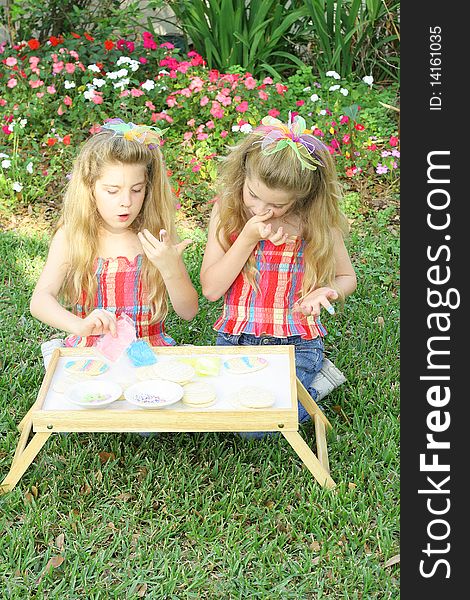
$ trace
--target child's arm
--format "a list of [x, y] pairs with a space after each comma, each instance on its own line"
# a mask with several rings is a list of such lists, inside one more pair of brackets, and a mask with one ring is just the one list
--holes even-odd
[[110, 332], [115, 336], [116, 330], [116, 322], [115, 315], [105, 310], [95, 310], [83, 320], [61, 306], [57, 299], [59, 292], [67, 271], [67, 264], [65, 260], [67, 253], [67, 245], [65, 232], [60, 228], [52, 239], [46, 263], [33, 292], [30, 304], [30, 312], [34, 317], [51, 326], [71, 334], [82, 336], [95, 335]]
[[307, 315], [319, 316], [322, 307], [331, 312], [335, 312], [330, 302], [338, 298], [338, 290], [345, 298], [353, 293], [356, 288], [357, 284], [356, 276], [350, 258], [340, 231], [334, 230], [333, 234], [334, 238], [334, 246], [335, 274], [334, 288], [328, 287], [324, 287], [318, 288], [306, 296], [302, 300], [297, 306], [300, 311]]
[[203, 294], [209, 301], [215, 301], [224, 295], [243, 268], [259, 240], [269, 238], [274, 244], [284, 242], [286, 235], [280, 231], [272, 233], [270, 224], [264, 225], [265, 221], [272, 217], [271, 209], [261, 216], [255, 216], [249, 219], [233, 244], [226, 250], [222, 247], [217, 237], [216, 232], [219, 222], [219, 212], [218, 205], [214, 204], [209, 225], [208, 238], [200, 273]]
[[174, 244], [164, 229], [160, 233], [161, 242], [147, 230], [137, 233], [145, 253], [149, 259], [158, 269], [163, 279], [175, 312], [182, 318], [189, 321], [198, 313], [198, 296], [185, 267], [182, 257], [182, 253], [191, 242], [190, 238]]

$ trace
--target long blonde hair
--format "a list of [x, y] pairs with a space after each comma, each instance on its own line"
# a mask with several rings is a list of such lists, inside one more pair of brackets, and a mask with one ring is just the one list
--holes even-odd
[[[348, 221], [339, 208], [341, 192], [334, 161], [327, 149], [318, 153], [324, 166], [318, 166], [316, 170], [302, 169], [302, 165], [292, 148], [288, 146], [275, 153], [266, 155], [262, 152], [259, 142], [259, 135], [250, 134], [238, 145], [233, 147], [221, 164], [217, 194], [219, 207], [220, 221], [217, 231], [217, 236], [222, 246], [227, 247], [233, 243], [235, 237], [243, 228], [247, 220], [247, 216], [243, 202], [243, 188], [246, 177], [259, 179], [266, 187], [292, 193], [295, 200], [288, 214], [299, 215], [302, 226], [301, 236], [305, 242], [304, 255], [305, 271], [302, 288], [302, 295], [314, 288], [325, 286], [334, 287], [335, 272], [333, 231], [337, 228], [344, 236], [348, 231]], [[256, 278], [258, 274], [253, 256], [245, 264], [244, 271], [251, 285], [257, 288]]]
[[[101, 220], [94, 197], [94, 186], [107, 166], [118, 163], [144, 165], [146, 169], [146, 190], [144, 202], [140, 213], [131, 226], [131, 230], [138, 231], [144, 228], [155, 234], [165, 228], [173, 240], [175, 235], [175, 202], [160, 149], [156, 147], [150, 148], [141, 142], [128, 140], [110, 131], [103, 130], [86, 141], [74, 163], [71, 177], [66, 189], [61, 214], [57, 228], [63, 228], [68, 244], [67, 271], [61, 290], [61, 295], [66, 303], [73, 306], [79, 302], [83, 294], [85, 298], [85, 312], [92, 311], [97, 287], [95, 260], [97, 256]], [[152, 322], [164, 319], [168, 311], [168, 300], [163, 280], [158, 270], [144, 255], [142, 267], [142, 278], [149, 295], [149, 303], [152, 314]]]

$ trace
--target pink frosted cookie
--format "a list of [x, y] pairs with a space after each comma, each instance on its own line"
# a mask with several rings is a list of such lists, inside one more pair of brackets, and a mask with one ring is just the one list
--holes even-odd
[[226, 360], [223, 364], [227, 372], [231, 374], [247, 374], [264, 368], [268, 365], [268, 361], [266, 359], [254, 356], [255, 357], [247, 356], [241, 356]]
[[66, 363], [64, 368], [67, 373], [74, 374], [82, 374], [90, 376], [95, 376], [100, 375], [108, 370], [109, 368], [107, 364], [100, 360], [94, 359], [79, 359], [77, 360], [71, 360]]

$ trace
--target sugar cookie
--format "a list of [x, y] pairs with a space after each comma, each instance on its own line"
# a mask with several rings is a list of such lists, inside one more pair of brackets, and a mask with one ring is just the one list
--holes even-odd
[[235, 374], [245, 374], [260, 370], [266, 367], [268, 363], [266, 359], [259, 357], [243, 356], [227, 359], [223, 364], [228, 373]]
[[270, 391], [256, 386], [244, 386], [232, 395], [232, 402], [244, 408], [258, 409], [263, 408], [267, 408], [273, 405], [275, 400], [274, 394]]
[[216, 400], [216, 392], [214, 387], [210, 383], [199, 381], [191, 382], [184, 385], [184, 394], [182, 400], [185, 405], [196, 407], [204, 407], [213, 405]]
[[71, 360], [66, 363], [64, 368], [67, 373], [78, 374], [76, 373], [85, 374], [91, 376], [96, 376], [106, 372], [109, 368], [107, 364], [100, 360], [94, 359], [80, 359], [78, 360]]
[[52, 386], [52, 390], [57, 393], [61, 394], [66, 392], [68, 388], [80, 381], [80, 377], [74, 376], [70, 376], [64, 378], [58, 379]]
[[188, 382], [195, 376], [195, 372], [194, 368], [187, 364], [175, 360], [156, 364], [151, 367], [155, 377], [181, 384]]

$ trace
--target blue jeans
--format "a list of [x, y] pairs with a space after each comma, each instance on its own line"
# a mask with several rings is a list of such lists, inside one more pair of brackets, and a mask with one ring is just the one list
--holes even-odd
[[[324, 352], [324, 347], [322, 338], [318, 337], [311, 340], [306, 340], [297, 335], [284, 338], [279, 338], [268, 336], [263, 336], [259, 337], [249, 334], [230, 334], [219, 332], [216, 339], [216, 345], [223, 346], [243, 346], [266, 345], [295, 345], [295, 351], [296, 375], [315, 401], [318, 396], [318, 392], [312, 385], [313, 380], [322, 367]], [[299, 423], [305, 423], [310, 419], [310, 415], [299, 401], [298, 406]], [[248, 437], [262, 437], [258, 435]]]

